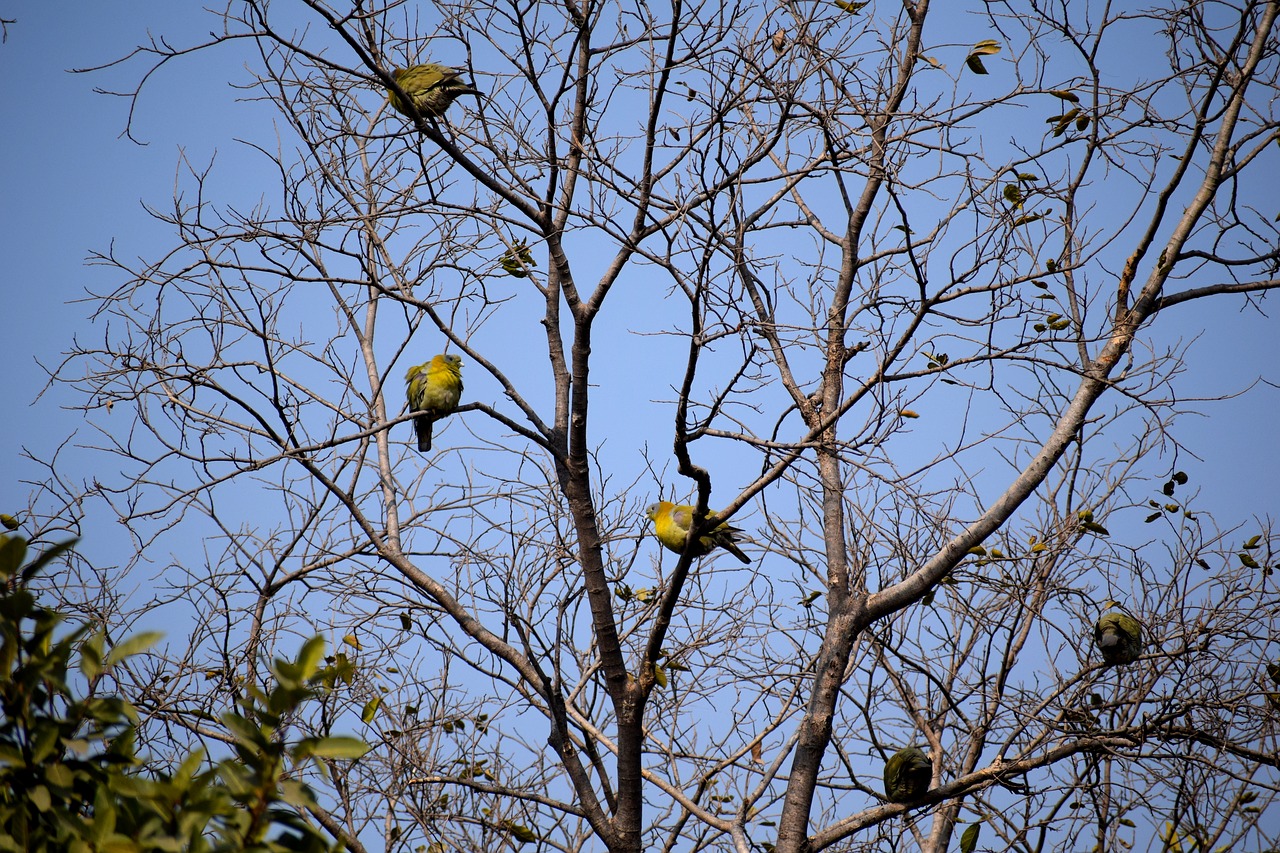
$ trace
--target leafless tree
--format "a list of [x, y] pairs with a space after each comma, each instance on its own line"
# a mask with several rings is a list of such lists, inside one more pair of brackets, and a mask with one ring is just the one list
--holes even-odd
[[[105, 577], [89, 536], [82, 578], [63, 589], [118, 631], [165, 615], [186, 628], [130, 675], [156, 753], [192, 740], [227, 741], [216, 714], [276, 656], [318, 631], [334, 640], [335, 688], [299, 729], [361, 733], [374, 751], [317, 783], [328, 799], [312, 816], [357, 850], [900, 850], [1264, 850], [1280, 846], [1277, 708], [1266, 697], [1280, 611], [1267, 521], [1218, 517], [1197, 499], [1196, 469], [1176, 437], [1187, 348], [1166, 315], [1257, 302], [1280, 282], [1274, 195], [1279, 129], [1277, 2], [1173, 2], [1136, 12], [1106, 3], [777, 2], [708, 4], [232, 0], [209, 44], [175, 47], [157, 38], [124, 61], [146, 64], [133, 98], [190, 54], [221, 48], [250, 69], [243, 96], [274, 108], [278, 135], [248, 136], [232, 171], [189, 163], [171, 205], [151, 211], [172, 233], [171, 251], [136, 261], [113, 249], [95, 258], [119, 273], [92, 301], [100, 330], [73, 345], [55, 378], [81, 390], [101, 473], [82, 483], [57, 459], [35, 504], [63, 526], [110, 506], [133, 538], [134, 558]], [[641, 509], [659, 498], [694, 504], [747, 531], [751, 565], [661, 552]], [[439, 350], [463, 355], [466, 392], [427, 456], [413, 450], [401, 375]], [[455, 65], [484, 95], [459, 99], [443, 117], [403, 117], [386, 106], [392, 68], [429, 60]], [[1130, 665], [1107, 667], [1092, 644], [1095, 619], [1118, 607], [1142, 622], [1145, 653]], [[885, 759], [911, 743], [931, 755], [932, 790], [907, 804], [887, 801], [880, 778]], [[1217, 394], [1249, 383], [1246, 365]]]

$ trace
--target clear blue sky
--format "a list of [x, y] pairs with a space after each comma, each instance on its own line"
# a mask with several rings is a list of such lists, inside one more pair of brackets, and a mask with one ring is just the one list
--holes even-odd
[[[177, 61], [151, 81], [139, 102], [133, 132], [142, 145], [121, 136], [128, 119], [129, 101], [93, 92], [94, 88], [127, 89], [136, 82], [142, 64], [86, 74], [69, 73], [72, 68], [100, 65], [119, 58], [152, 36], [182, 45], [198, 41], [216, 22], [199, 4], [158, 0], [77, 3], [0, 1], [0, 18], [15, 19], [0, 50], [0, 109], [5, 118], [0, 161], [0, 233], [6, 330], [0, 337], [0, 362], [9, 412], [0, 424], [0, 512], [25, 507], [33, 481], [46, 474], [40, 466], [20, 458], [24, 451], [45, 461], [74, 433], [85, 442], [94, 439], [68, 390], [55, 386], [41, 397], [49, 369], [55, 369], [75, 336], [86, 342], [102, 337], [106, 320], [91, 321], [85, 292], [108, 290], [122, 282], [122, 272], [85, 264], [90, 253], [114, 249], [122, 258], [153, 258], [172, 245], [172, 235], [143, 210], [144, 203], [160, 207], [170, 204], [181, 157], [203, 166], [216, 154], [224, 175], [246, 152], [236, 139], [271, 140], [270, 118], [260, 105], [238, 103], [229, 81], [245, 79], [237, 58], [227, 49]], [[1280, 392], [1264, 383], [1242, 398], [1211, 404], [1187, 404], [1206, 415], [1183, 417], [1174, 434], [1200, 461], [1181, 459], [1177, 464], [1201, 491], [1195, 508], [1212, 512], [1224, 528], [1275, 512], [1280, 463], [1275, 440]], [[1187, 399], [1244, 390], [1256, 378], [1280, 379], [1280, 329], [1275, 318], [1242, 309], [1244, 299], [1229, 298], [1178, 307], [1159, 319], [1161, 341], [1194, 340], [1178, 390]], [[638, 469], [637, 424], [620, 416], [614, 423], [596, 423], [594, 438], [610, 442], [606, 460], [621, 459]], [[84, 549], [109, 564], [113, 548], [125, 546], [112, 519], [90, 517]], [[94, 464], [115, 464], [110, 456], [71, 452], [68, 473], [86, 481], [97, 475]], [[651, 443], [656, 459], [669, 457], [669, 430]], [[247, 176], [234, 189], [254, 198], [260, 191]], [[125, 430], [131, 413], [117, 410], [112, 425]], [[630, 320], [634, 329], [658, 327], [639, 316]], [[1280, 214], [1280, 180], [1277, 176], [1273, 203]], [[599, 348], [627, 346], [617, 339], [599, 342]], [[468, 394], [487, 394], [477, 377]], [[596, 375], [607, 384], [615, 363]], [[627, 468], [617, 479], [628, 482], [638, 471]], [[664, 395], [656, 391], [633, 396], [653, 400]], [[1155, 461], [1144, 468], [1154, 474], [1164, 467]], [[1262, 305], [1280, 310], [1275, 297]], [[997, 74], [999, 59], [987, 60]], [[408, 440], [407, 425], [397, 437]]]
[[144, 98], [137, 130], [146, 147], [120, 137], [128, 114], [128, 101], [95, 93], [93, 89], [128, 85], [138, 69], [73, 75], [72, 68], [101, 64], [123, 56], [151, 33], [190, 40], [211, 22], [193, 14], [194, 5], [153, 1], [76, 4], [25, 2], [0, 4], [0, 16], [10, 20], [7, 42], [0, 46], [0, 109], [5, 117], [0, 163], [0, 233], [7, 329], [2, 336], [5, 393], [11, 409], [0, 428], [0, 488], [7, 505], [25, 504], [28, 488], [17, 481], [41, 475], [37, 466], [17, 461], [24, 447], [39, 459], [48, 459], [65, 438], [84, 425], [81, 414], [61, 408], [74, 400], [59, 387], [37, 400], [47, 380], [45, 368], [55, 368], [74, 335], [86, 340], [101, 334], [101, 326], [89, 322], [85, 291], [119, 283], [118, 273], [85, 265], [88, 254], [115, 246], [127, 258], [145, 254], [157, 247], [158, 227], [142, 210], [143, 201], [163, 205], [171, 195], [180, 145], [194, 158], [207, 158], [216, 145], [230, 140], [225, 107], [232, 99], [227, 87], [198, 82], [205, 95], [212, 91], [222, 103], [210, 111], [175, 99], [183, 82], [209, 65], [207, 58], [190, 61], [162, 76]]
[[[47, 370], [55, 370], [75, 337], [86, 344], [102, 337], [107, 319], [91, 320], [86, 291], [106, 292], [125, 281], [122, 272], [86, 262], [91, 253], [113, 253], [129, 262], [154, 258], [172, 246], [172, 232], [147, 214], [142, 206], [170, 207], [181, 157], [198, 166], [242, 155], [236, 139], [263, 135], [247, 125], [267, 115], [240, 102], [228, 81], [245, 79], [241, 60], [229, 51], [208, 51], [173, 62], [148, 82], [133, 118], [133, 140], [123, 137], [131, 102], [93, 90], [127, 91], [146, 68], [140, 61], [89, 73], [72, 73], [74, 69], [103, 65], [121, 58], [152, 37], [183, 45], [205, 40], [217, 21], [196, 5], [155, 0], [85, 4], [26, 2], [0, 4], [0, 17], [11, 20], [0, 53], [0, 108], [6, 117], [0, 160], [0, 235], [7, 328], [0, 340], [8, 414], [0, 426], [0, 489], [6, 513], [25, 506], [32, 489], [26, 481], [42, 480], [46, 472], [21, 454], [48, 462], [73, 432], [79, 444], [97, 440], [81, 412], [66, 408], [80, 401], [64, 387], [47, 386]], [[98, 476], [108, 457], [63, 450], [63, 474], [86, 481]], [[98, 536], [90, 533], [81, 550], [98, 550], [118, 528], [110, 522]], [[117, 410], [107, 422], [125, 428], [130, 414]], [[256, 198], [261, 190], [246, 186]]]
[[[140, 64], [86, 74], [69, 73], [72, 68], [99, 65], [121, 57], [153, 35], [181, 45], [199, 40], [216, 22], [194, 4], [148, 1], [68, 4], [40, 2], [3, 3], [1, 17], [16, 19], [0, 52], [0, 95], [5, 121], [0, 204], [6, 331], [0, 338], [5, 392], [12, 408], [0, 427], [0, 489], [6, 510], [24, 505], [30, 488], [20, 481], [42, 476], [39, 466], [18, 459], [24, 449], [44, 460], [85, 423], [66, 390], [56, 387], [37, 400], [47, 380], [44, 367], [55, 368], [74, 335], [87, 341], [103, 334], [103, 321], [90, 322], [84, 291], [108, 289], [122, 280], [119, 272], [85, 264], [88, 254], [112, 247], [123, 257], [154, 257], [172, 239], [142, 208], [143, 202], [163, 206], [170, 201], [180, 156], [204, 165], [216, 152], [221, 166], [243, 153], [235, 138], [260, 138], [268, 116], [258, 107], [236, 102], [228, 81], [245, 77], [231, 51], [213, 51], [177, 61], [148, 84], [134, 119], [134, 134], [145, 146], [122, 137], [130, 102], [94, 92], [94, 88], [129, 88], [142, 68]], [[1275, 389], [1263, 385], [1242, 399], [1202, 407], [1209, 417], [1183, 418], [1176, 434], [1204, 463], [1179, 463], [1204, 490], [1199, 506], [1216, 511], [1221, 524], [1272, 511], [1274, 487], [1280, 468], [1273, 437], [1280, 399]], [[1210, 315], [1204, 305], [1189, 304], [1158, 321], [1184, 339], [1197, 337], [1180, 390], [1189, 397], [1243, 389], [1251, 378], [1272, 376], [1280, 351], [1276, 321], [1239, 308], [1243, 299], [1216, 300]], [[95, 461], [84, 455], [86, 469], [79, 475], [90, 479]]]

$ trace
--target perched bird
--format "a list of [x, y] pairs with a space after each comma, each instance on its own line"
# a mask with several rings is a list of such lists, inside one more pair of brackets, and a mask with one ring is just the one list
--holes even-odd
[[[661, 544], [677, 554], [683, 554], [688, 535], [692, 524], [695, 507], [688, 505], [677, 505], [666, 500], [647, 506], [646, 515], [654, 524], [655, 535]], [[713, 529], [702, 534], [692, 545], [694, 558], [704, 556], [717, 547], [724, 548], [746, 565], [751, 562], [736, 544], [735, 537], [743, 531], [726, 523], [722, 523]], [[707, 512], [703, 518], [711, 517], [713, 513]]]
[[907, 747], [898, 751], [886, 761], [883, 774], [885, 793], [889, 800], [896, 803], [904, 803], [918, 798], [928, 791], [932, 777], [932, 763], [920, 749], [915, 747]]
[[1113, 666], [1131, 663], [1141, 655], [1143, 646], [1141, 624], [1134, 617], [1119, 611], [1112, 611], [1102, 615], [1096, 623], [1094, 633], [1095, 641], [1106, 664]]
[[409, 368], [405, 376], [407, 397], [411, 411], [421, 413], [413, 419], [419, 450], [425, 452], [431, 449], [432, 426], [435, 421], [451, 413], [458, 405], [463, 387], [460, 371], [462, 360], [457, 354], [437, 354], [429, 362]]
[[[1278, 687], [1280, 687], [1280, 664], [1274, 663], [1266, 663], [1266, 669], [1269, 679]], [[1270, 691], [1265, 690], [1265, 682], [1264, 685], [1264, 692], [1268, 701], [1276, 710], [1280, 710], [1280, 692]]]
[[[440, 117], [457, 97], [465, 94], [482, 95], [479, 91], [461, 80], [459, 70], [433, 63], [428, 63], [391, 71], [392, 77], [409, 96], [419, 112], [425, 117]], [[399, 112], [412, 118], [412, 114], [408, 106], [394, 90], [388, 89], [388, 99], [391, 106]]]

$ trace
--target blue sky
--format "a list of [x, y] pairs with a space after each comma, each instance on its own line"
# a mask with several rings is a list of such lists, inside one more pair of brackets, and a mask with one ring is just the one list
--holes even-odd
[[160, 75], [143, 101], [136, 134], [145, 146], [121, 137], [129, 111], [127, 100], [94, 93], [93, 89], [129, 84], [135, 69], [75, 75], [70, 69], [105, 63], [124, 55], [151, 32], [179, 39], [192, 38], [206, 22], [193, 17], [187, 4], [148, 2], [82, 4], [72, 15], [63, 3], [5, 3], [0, 17], [15, 19], [0, 50], [0, 108], [8, 118], [2, 139], [0, 229], [9, 328], [2, 339], [6, 391], [13, 407], [0, 430], [1, 490], [8, 501], [24, 504], [28, 489], [19, 479], [41, 476], [36, 466], [17, 460], [24, 449], [45, 460], [84, 422], [81, 414], [61, 408], [73, 401], [63, 389], [55, 388], [37, 400], [47, 380], [45, 368], [55, 369], [73, 334], [87, 340], [102, 330], [88, 321], [89, 306], [81, 301], [87, 288], [109, 288], [119, 278], [106, 269], [85, 264], [90, 253], [109, 251], [113, 243], [126, 258], [145, 253], [158, 235], [157, 226], [142, 210], [143, 201], [161, 205], [171, 196], [180, 146], [195, 160], [207, 159], [218, 144], [228, 142], [225, 107], [232, 99], [227, 87], [199, 81], [202, 105], [221, 100], [210, 108], [173, 108], [184, 81], [209, 64], [208, 57], [190, 61], [174, 75]]
[[[112, 62], [152, 36], [180, 45], [199, 40], [216, 22], [193, 5], [153, 2], [79, 4], [74, 16], [59, 4], [24, 2], [4, 4], [3, 18], [16, 19], [0, 52], [0, 96], [8, 130], [3, 133], [1, 249], [5, 262], [8, 331], [1, 339], [6, 389], [16, 405], [0, 427], [0, 489], [11, 507], [24, 504], [28, 489], [20, 480], [40, 476], [39, 467], [18, 458], [24, 450], [43, 460], [84, 423], [80, 413], [62, 408], [73, 400], [57, 386], [42, 396], [48, 368], [56, 366], [74, 334], [87, 341], [102, 333], [101, 323], [90, 323], [84, 290], [110, 288], [121, 280], [118, 272], [85, 264], [90, 253], [115, 249], [122, 257], [153, 257], [169, 236], [142, 208], [143, 203], [164, 206], [171, 198], [180, 157], [202, 166], [216, 156], [223, 172], [244, 153], [236, 138], [260, 138], [270, 117], [255, 106], [237, 102], [228, 81], [244, 77], [229, 50], [213, 51], [179, 59], [149, 81], [133, 118], [133, 135], [142, 145], [122, 136], [128, 117], [128, 100], [96, 93], [94, 89], [127, 89], [137, 77], [140, 63], [78, 75], [70, 70]], [[1208, 505], [1223, 510], [1219, 521], [1272, 511], [1271, 484], [1280, 470], [1272, 446], [1277, 390], [1263, 385], [1242, 398], [1201, 407], [1208, 416], [1183, 418], [1178, 435], [1202, 461], [1189, 471]], [[1159, 324], [1183, 339], [1196, 338], [1181, 389], [1189, 397], [1242, 389], [1254, 378], [1266, 376], [1279, 355], [1274, 320], [1240, 308], [1243, 299], [1217, 300], [1208, 315], [1200, 304], [1188, 304], [1159, 319]]]
[[[254, 160], [236, 139], [272, 140], [271, 117], [260, 105], [239, 103], [229, 82], [245, 76], [231, 50], [213, 51], [176, 61], [148, 83], [134, 117], [133, 134], [144, 145], [121, 136], [129, 117], [129, 101], [93, 92], [94, 88], [125, 89], [135, 83], [141, 64], [80, 75], [69, 69], [110, 63], [153, 35], [181, 45], [197, 41], [216, 22], [195, 4], [155, 0], [148, 2], [84, 3], [69, 15], [66, 4], [39, 2], [3, 3], [0, 17], [16, 19], [0, 52], [0, 105], [6, 118], [0, 169], [0, 234], [8, 328], [0, 341], [10, 413], [0, 425], [0, 511], [24, 506], [31, 488], [24, 481], [43, 477], [41, 466], [20, 458], [24, 451], [45, 461], [75, 432], [81, 442], [93, 439], [71, 393], [56, 386], [42, 396], [49, 370], [56, 367], [75, 336], [88, 342], [103, 335], [105, 320], [91, 321], [85, 291], [107, 291], [122, 281], [120, 272], [85, 263], [89, 254], [113, 249], [123, 258], [155, 257], [171, 245], [173, 237], [142, 208], [145, 203], [162, 208], [170, 202], [182, 158], [201, 168], [217, 155], [218, 189], [253, 199], [265, 190], [255, 184]], [[1191, 475], [1190, 489], [1201, 489], [1195, 508], [1212, 512], [1222, 527], [1247, 524], [1242, 540], [1253, 533], [1250, 516], [1273, 514], [1280, 467], [1274, 436], [1280, 399], [1275, 388], [1261, 383], [1242, 398], [1208, 404], [1187, 404], [1205, 414], [1183, 417], [1175, 434], [1198, 460], [1180, 458], [1175, 466]], [[1157, 321], [1160, 341], [1194, 340], [1178, 390], [1185, 400], [1245, 390], [1256, 378], [1277, 378], [1280, 342], [1275, 319], [1243, 309], [1243, 298], [1227, 298], [1176, 307]], [[669, 406], [634, 412], [615, 401], [618, 418], [595, 425], [594, 439], [608, 443], [605, 458], [618, 463], [617, 489], [644, 475], [639, 453], [646, 436], [659, 466], [670, 457]], [[84, 549], [110, 562], [112, 549], [125, 545], [114, 526], [90, 517]], [[109, 457], [71, 452], [69, 472], [88, 480]], [[622, 359], [605, 361], [595, 377], [605, 386], [627, 374]], [[468, 371], [468, 397], [496, 401], [494, 387]], [[647, 339], [622, 337], [597, 341], [599, 353], [620, 352]], [[627, 320], [634, 330], [660, 329], [663, 318], [634, 315]], [[633, 396], [642, 400], [671, 399], [658, 383]], [[1172, 459], [1143, 466], [1156, 477], [1175, 467]], [[520, 353], [501, 352], [505, 367], [521, 367]], [[467, 432], [450, 423], [450, 441], [466, 442]], [[668, 431], [645, 433], [644, 423], [665, 422]], [[917, 428], [927, 445], [930, 411]], [[114, 425], [128, 425], [129, 412], [116, 411]], [[507, 332], [489, 327], [485, 336], [498, 340]], [[410, 430], [405, 424], [396, 437], [407, 442]], [[607, 395], [597, 395], [604, 411], [611, 403]], [[999, 58], [986, 60], [997, 75]], [[643, 478], [637, 492], [652, 488]]]

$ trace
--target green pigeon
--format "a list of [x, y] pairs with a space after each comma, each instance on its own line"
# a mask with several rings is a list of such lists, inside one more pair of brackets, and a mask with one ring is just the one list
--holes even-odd
[[1122, 665], [1132, 663], [1141, 655], [1143, 647], [1141, 624], [1134, 617], [1119, 611], [1112, 611], [1102, 615], [1096, 623], [1094, 633], [1095, 641], [1105, 663], [1111, 666]]
[[[410, 98], [420, 114], [426, 117], [439, 118], [455, 99], [464, 94], [482, 96], [481, 92], [461, 80], [461, 72], [457, 69], [433, 63], [425, 63], [402, 69], [393, 69], [391, 76]], [[412, 118], [412, 114], [408, 106], [394, 90], [388, 89], [388, 99], [392, 107], [402, 114]]]
[[405, 376], [407, 397], [410, 411], [423, 413], [413, 418], [419, 452], [426, 452], [431, 449], [432, 429], [435, 421], [451, 413], [458, 405], [463, 388], [460, 372], [462, 360], [457, 354], [438, 354], [426, 363], [410, 367]]
[[[646, 515], [654, 524], [654, 535], [667, 549], [679, 554], [683, 554], [694, 516], [695, 507], [690, 505], [677, 505], [665, 500], [647, 506]], [[742, 563], [749, 564], [750, 560], [735, 542], [742, 532], [739, 528], [723, 523], [702, 535], [690, 545], [694, 557], [705, 556], [718, 547], [727, 550]], [[709, 511], [705, 517], [713, 514]]]
[[923, 751], [915, 747], [907, 747], [898, 751], [886, 761], [883, 774], [885, 793], [889, 800], [896, 803], [904, 803], [918, 798], [928, 791], [932, 777], [932, 764]]
[[[1280, 687], [1280, 664], [1274, 663], [1267, 663], [1266, 668], [1268, 676], [1274, 684]], [[1280, 710], [1280, 692], [1270, 691], [1264, 691], [1268, 701], [1276, 710]]]

